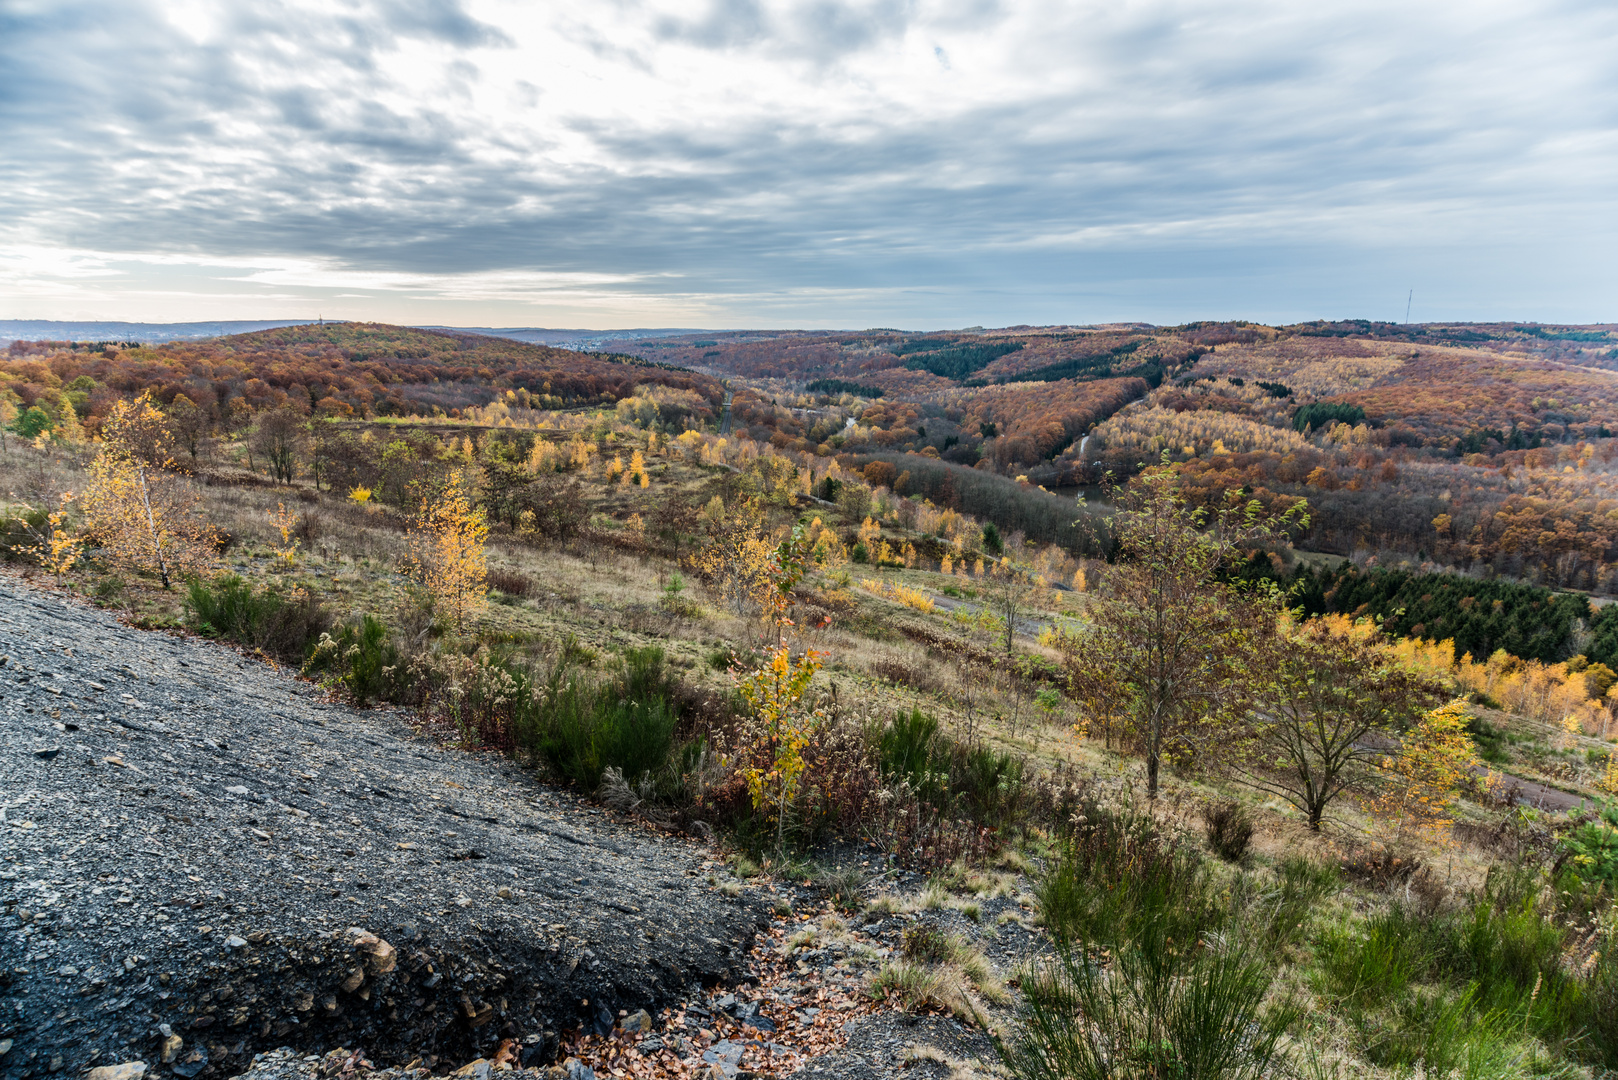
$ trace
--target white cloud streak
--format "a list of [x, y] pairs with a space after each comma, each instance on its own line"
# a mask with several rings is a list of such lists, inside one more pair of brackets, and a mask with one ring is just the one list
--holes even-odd
[[1271, 0], [992, 3], [969, 0], [630, 0], [561, 7], [500, 0], [265, 0], [254, 3], [0, 2], [0, 317], [279, 318], [307, 314], [482, 324], [934, 325], [1131, 318], [1388, 316], [1410, 285], [1440, 306], [1430, 317], [1616, 319], [1612, 243], [1618, 236], [1618, 10], [1606, 2], [1299, 3]]

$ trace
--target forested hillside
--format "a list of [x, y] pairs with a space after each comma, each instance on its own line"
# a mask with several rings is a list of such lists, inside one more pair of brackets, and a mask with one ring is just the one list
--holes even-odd
[[[440, 777], [406, 761], [424, 816], [458, 815], [396, 844], [285, 850], [292, 888], [342, 907], [407, 858], [442, 892], [332, 941], [396, 940], [416, 997], [391, 1017], [379, 969], [326, 962], [287, 998], [298, 1025], [256, 985], [221, 1008], [209, 967], [216, 937], [242, 963], [296, 939], [236, 931], [209, 888], [140, 932], [203, 917], [179, 977], [155, 992], [133, 938], [111, 971], [85, 969], [52, 932], [91, 908], [57, 906], [42, 874], [77, 820], [27, 801], [27, 865], [0, 882], [21, 929], [4, 939], [5, 966], [33, 1003], [8, 1047], [35, 1077], [94, 1051], [224, 1070], [283, 1044], [303, 1052], [360, 1016], [402, 1064], [422, 1031], [453, 1030], [432, 1067], [576, 1059], [571, 1072], [684, 1079], [716, 1063], [783, 1078], [809, 1060], [847, 1076], [872, 1042], [906, 1032], [878, 1076], [895, 1080], [932, 1061], [962, 1078], [1066, 1079], [1073, 1056], [1131, 1046], [1145, 1075], [1187, 1075], [1187, 1055], [1214, 1051], [1266, 1075], [1316, 1075], [1323, 1046], [1343, 1076], [1592, 1076], [1618, 1065], [1618, 754], [1618, 606], [1496, 574], [1500, 559], [1459, 572], [1395, 566], [1409, 517], [1460, 545], [1480, 504], [1455, 477], [1483, 477], [1504, 495], [1606, 485], [1613, 440], [1550, 420], [1547, 401], [1502, 444], [1468, 451], [1401, 437], [1354, 399], [1411, 366], [1397, 355], [1326, 356], [1387, 342], [1223, 323], [1185, 328], [883, 336], [870, 369], [820, 365], [813, 379], [706, 372], [388, 327], [314, 327], [174, 347], [23, 345], [0, 363], [8, 436], [0, 451], [0, 552], [8, 574], [113, 611], [127, 624], [214, 639], [300, 675], [351, 706], [395, 705], [442, 755], [474, 754]], [[527, 832], [534, 783], [570, 791], [566, 812], [646, 830], [644, 846], [712, 843], [643, 888], [703, 905], [757, 904], [758, 948], [707, 942], [759, 982], [679, 1000], [680, 980], [620, 1004], [625, 943], [687, 965], [636, 890], [615, 890], [606, 872], [635, 874], [624, 847], [590, 849], [565, 885], [506, 866], [489, 838], [508, 827], [578, 847], [582, 830]], [[65, 639], [48, 646], [8, 615], [8, 672], [29, 703], [3, 712], [22, 746], [6, 767], [29, 784], [93, 787], [183, 768], [131, 689], [116, 723]], [[398, 780], [341, 793], [357, 767], [324, 723], [300, 724], [302, 816], [231, 801], [231, 853], [273, 851], [287, 829], [344, 836], [329, 800], [354, 796], [396, 828], [413, 819], [372, 801], [406, 789]], [[1523, 577], [1606, 573], [1588, 537], [1616, 508], [1595, 495], [1570, 539], [1524, 516], [1508, 536]], [[567, 983], [531, 1021], [504, 1001], [513, 946], [476, 928], [531, 911], [532, 961]], [[69, 1004], [114, 989], [197, 1010], [188, 1024], [94, 1024]], [[434, 935], [472, 926], [484, 981], [440, 978], [416, 931], [425, 911]], [[1041, 488], [1032, 472], [1113, 468], [1123, 484], [1092, 504]], [[496, 821], [459, 810], [467, 768], [522, 799]], [[189, 812], [143, 824], [141, 856], [165, 859]], [[1468, 352], [1464, 372], [1567, 362]], [[1354, 527], [1354, 560], [1298, 552]], [[607, 905], [606, 925], [567, 936], [573, 909]], [[130, 844], [109, 812], [94, 823], [110, 858]], [[1110, 359], [1051, 381], [1019, 379], [1084, 356]], [[88, 904], [147, 903], [138, 878]], [[224, 745], [216, 738], [184, 749], [202, 769]], [[802, 354], [838, 349], [832, 335], [801, 335]], [[229, 752], [280, 755], [240, 734]], [[370, 723], [358, 710], [341, 719], [344, 739]]]
[[283, 407], [341, 417], [433, 415], [458, 416], [466, 407], [485, 405], [511, 391], [514, 404], [535, 409], [614, 403], [643, 383], [692, 390], [716, 405], [722, 394], [716, 379], [628, 356], [580, 353], [479, 335], [368, 324], [336, 323], [288, 327], [202, 341], [145, 346], [135, 343], [13, 342], [0, 365], [0, 389], [20, 410], [41, 410], [23, 429], [29, 434], [54, 426], [71, 404], [75, 419], [92, 431], [116, 398], [149, 388], [165, 407], [182, 396], [214, 425], [244, 424], [253, 412]]

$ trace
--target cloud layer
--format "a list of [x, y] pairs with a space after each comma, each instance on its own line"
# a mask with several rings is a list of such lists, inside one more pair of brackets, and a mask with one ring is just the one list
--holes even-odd
[[0, 317], [173, 319], [313, 315], [488, 325], [944, 325], [1217, 318], [1402, 317], [1406, 289], [1417, 290], [1415, 318], [1617, 319], [1618, 11], [1609, 2], [1297, 3], [1287, 0], [1133, 0], [1003, 3], [986, 0], [723, 0], [542, 5], [496, 0], [0, 1]]

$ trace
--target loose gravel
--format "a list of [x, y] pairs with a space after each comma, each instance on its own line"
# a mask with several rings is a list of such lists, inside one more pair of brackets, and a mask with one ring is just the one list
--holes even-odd
[[474, 1060], [512, 1039], [530, 1063], [547, 1063], [562, 1029], [609, 1025], [622, 1009], [654, 1008], [690, 997], [693, 987], [743, 979], [753, 934], [768, 921], [755, 898], [723, 896], [709, 885], [700, 846], [625, 824], [540, 783], [507, 759], [446, 749], [411, 728], [406, 713], [358, 711], [325, 701], [317, 688], [205, 641], [128, 629], [107, 614], [15, 581], [0, 580], [0, 1002], [0, 1076], [13, 1080], [142, 1060], [152, 1075], [223, 1076], [243, 1072], [256, 1054], [283, 1048], [305, 1055], [359, 1045], [378, 1066]]

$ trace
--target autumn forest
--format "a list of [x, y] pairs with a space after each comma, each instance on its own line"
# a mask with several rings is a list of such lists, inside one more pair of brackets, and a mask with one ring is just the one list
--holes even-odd
[[[757, 900], [778, 996], [815, 984], [836, 1026], [781, 1008], [756, 1076], [844, 1044], [843, 1009], [948, 1022], [981, 1056], [906, 1058], [954, 1077], [1600, 1077], [1618, 1064], [1618, 326], [1341, 322], [973, 328], [947, 332], [717, 332], [595, 339], [588, 353], [473, 333], [354, 323], [309, 324], [196, 341], [14, 341], [0, 355], [0, 555], [8, 575], [106, 609], [133, 626], [209, 639], [302, 677], [355, 710], [395, 705], [420, 737], [519, 767], [601, 816], [706, 845], [714, 901]], [[594, 1074], [689, 1077], [717, 1036], [694, 1023], [687, 1041], [646, 1037], [630, 1012], [548, 1033], [544, 1052]], [[494, 1027], [462, 1034], [510, 1067], [525, 1043]], [[880, 951], [852, 936], [892, 918], [898, 928]], [[270, 1046], [204, 1044], [216, 1065]]]

